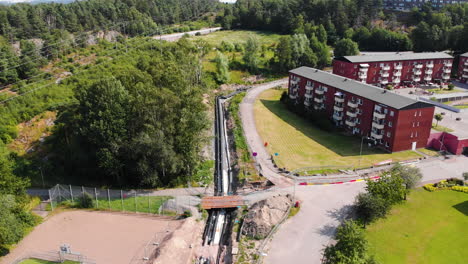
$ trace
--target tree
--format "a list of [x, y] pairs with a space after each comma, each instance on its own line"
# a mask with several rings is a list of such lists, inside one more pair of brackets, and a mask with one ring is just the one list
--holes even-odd
[[372, 264], [376, 262], [372, 256], [369, 256], [368, 249], [368, 244], [363, 229], [355, 222], [351, 220], [347, 220], [337, 228], [335, 239], [337, 241], [335, 245], [327, 246], [324, 251], [324, 257], [323, 264], [334, 264], [338, 263], [343, 264]]
[[434, 118], [437, 122], [436, 121], [436, 126], [438, 126], [438, 122], [439, 122], [443, 120], [444, 116], [440, 113], [438, 113], [434, 115]]
[[367, 192], [371, 195], [376, 198], [380, 198], [384, 199], [389, 206], [394, 204], [399, 203], [403, 200], [406, 193], [406, 188], [404, 185], [404, 180], [398, 174], [387, 171], [381, 174], [379, 179], [375, 181], [371, 180], [367, 180], [366, 187]]
[[229, 67], [229, 62], [226, 56], [222, 53], [218, 51], [215, 59], [216, 67], [216, 78], [219, 83], [226, 83], [228, 82], [230, 78]]
[[390, 204], [386, 203], [384, 198], [380, 197], [376, 197], [368, 193], [360, 193], [356, 198], [355, 205], [357, 217], [362, 221], [364, 225], [370, 223], [379, 218], [383, 217], [387, 214], [390, 209]]
[[359, 51], [357, 43], [353, 41], [350, 39], [342, 39], [337, 42], [335, 46], [334, 53], [335, 57], [345, 56], [358, 55]]
[[407, 190], [415, 188], [422, 178], [422, 174], [419, 168], [415, 167], [407, 166], [403, 166], [397, 163], [397, 164], [393, 166], [390, 170], [391, 175], [397, 175], [403, 179], [405, 185]]
[[260, 44], [258, 38], [255, 36], [249, 36], [249, 37], [245, 45], [245, 52], [243, 56], [243, 60], [247, 69], [248, 70], [252, 73], [256, 73], [258, 71], [259, 65], [259, 58], [258, 53], [260, 48]]

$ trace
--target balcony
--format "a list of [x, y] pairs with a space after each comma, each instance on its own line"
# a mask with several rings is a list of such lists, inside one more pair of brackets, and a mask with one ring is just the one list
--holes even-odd
[[400, 83], [401, 81], [401, 79], [399, 78], [395, 78], [391, 81], [394, 83]]
[[342, 103], [344, 102], [344, 98], [342, 97], [335, 97], [335, 102]]
[[354, 120], [347, 120], [346, 119], [345, 124], [351, 127], [355, 127], [356, 125], [356, 121]]
[[348, 111], [347, 110], [346, 115], [353, 118], [357, 117], [357, 112], [354, 112]]
[[418, 82], [422, 81], [421, 80], [421, 78], [419, 77], [413, 77], [413, 81]]
[[305, 88], [306, 91], [312, 91], [313, 90], [313, 86], [306, 85]]
[[452, 62], [446, 62], [445, 61], [444, 66], [448, 67], [452, 67]]
[[426, 64], [426, 68], [431, 68], [431, 70], [434, 66], [434, 64]]
[[323, 104], [315, 104], [314, 107], [315, 110], [318, 110], [325, 109], [325, 105]]
[[305, 93], [305, 98], [307, 98], [311, 99], [313, 97], [312, 93]]
[[292, 78], [291, 81], [292, 84], [297, 84], [298, 83], [300, 79], [298, 78]]
[[373, 116], [379, 119], [385, 119], [386, 114], [381, 112], [376, 111], [375, 110], [373, 115], [375, 115]]
[[319, 95], [323, 95], [325, 91], [323, 90], [325, 89], [316, 89], [315, 92], [315, 94]]
[[383, 65], [382, 70], [386, 71], [390, 70], [390, 66], [384, 66]]
[[297, 93], [290, 93], [289, 95], [290, 99], [296, 99], [297, 97]]
[[422, 69], [423, 65], [422, 64], [418, 64], [413, 67], [417, 69]]
[[384, 85], [388, 84], [388, 80], [382, 80], [379, 82], [383, 85]]
[[343, 106], [339, 106], [335, 105], [334, 108], [334, 110], [340, 112], [344, 110]]
[[399, 71], [395, 71], [393, 75], [399, 77], [401, 76], [401, 72]]
[[446, 80], [450, 79], [450, 75], [446, 74], [444, 74], [443, 76], [442, 74], [442, 79]]
[[462, 78], [468, 78], [468, 74], [464, 74], [463, 73]]
[[432, 77], [430, 76], [425, 76], [424, 79], [426, 81], [431, 81], [432, 79]]
[[349, 101], [348, 102], [348, 106], [352, 108], [357, 108], [358, 107], [358, 103], [357, 102]]
[[382, 129], [384, 128], [384, 124], [382, 123], [378, 123], [374, 121], [372, 123], [372, 127], [376, 128], [377, 129]]
[[304, 105], [307, 106], [311, 106], [312, 104], [311, 100], [304, 100]]
[[444, 68], [443, 71], [445, 73], [451, 73], [451, 69], [449, 68]]
[[367, 73], [368, 72], [368, 68], [360, 68], [359, 71], [363, 73]]
[[402, 68], [402, 65], [400, 64], [396, 64], [394, 67], [394, 69], [399, 70], [403, 69]]
[[464, 62], [464, 66], [468, 66], [468, 60]]
[[334, 114], [333, 117], [334, 120], [341, 121], [343, 119], [343, 115], [340, 115]]
[[432, 75], [433, 74], [433, 70], [426, 69], [428, 70], [425, 71], [425, 75], [426, 74]]
[[375, 139], [379, 140], [383, 138], [383, 135], [381, 134], [377, 134], [373, 132], [371, 132], [371, 137]]
[[387, 78], [388, 76], [389, 78], [389, 73], [387, 72], [383, 72], [385, 73], [381, 73], [381, 77]]
[[318, 97], [314, 98], [314, 101], [317, 103], [323, 103], [323, 98], [316, 98]]
[[358, 78], [362, 80], [363, 80], [367, 79], [367, 75], [361, 74], [357, 76], [359, 77]]
[[414, 75], [421, 75], [422, 73], [422, 71], [420, 70], [414, 70]]
[[463, 69], [464, 72], [468, 72], [468, 67], [466, 67], [464, 68]]

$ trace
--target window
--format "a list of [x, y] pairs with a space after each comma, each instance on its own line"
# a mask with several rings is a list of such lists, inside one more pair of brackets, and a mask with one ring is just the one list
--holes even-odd
[[417, 125], [419, 128], [419, 124], [420, 124], [418, 120]]
[[388, 147], [389, 147], [389, 143], [387, 142], [385, 142], [385, 146]]
[[389, 137], [391, 137], [391, 132], [387, 132], [387, 137], [391, 138]]
[[415, 134], [415, 137], [418, 137], [418, 132], [416, 130]]
[[416, 110], [414, 116], [416, 117], [417, 116], [417, 112]]
[[358, 98], [357, 101], [359, 105], [362, 105], [363, 104], [363, 100], [360, 98]]
[[422, 111], [419, 111], [419, 116], [422, 116]]
[[392, 116], [394, 116], [394, 111], [390, 111], [390, 116], [394, 117]]
[[386, 115], [388, 112], [388, 111], [385, 107], [384, 112]]
[[311, 86], [311, 81], [307, 81], [307, 86]]
[[388, 124], [389, 127], [392, 127], [392, 121], [389, 121]]
[[412, 127], [415, 127], [415, 122], [412, 122]]
[[411, 136], [409, 137], [413, 138], [414, 135], [412, 131], [411, 133]]
[[356, 118], [356, 122], [357, 124], [361, 124], [361, 120], [358, 118]]
[[362, 109], [357, 109], [357, 114], [362, 114]]

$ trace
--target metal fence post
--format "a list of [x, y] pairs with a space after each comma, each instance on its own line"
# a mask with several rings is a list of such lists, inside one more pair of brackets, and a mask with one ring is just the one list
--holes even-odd
[[150, 197], [148, 192], [147, 194], [148, 200], [148, 213], [151, 213], [150, 201]]
[[123, 195], [123, 192], [121, 189], [121, 210], [124, 211]]
[[98, 189], [94, 188], [95, 195], [96, 205], [96, 210], [99, 206], [99, 204], [97, 194], [97, 190]]
[[53, 211], [54, 209], [53, 202], [50, 189], [48, 190], [49, 196], [49, 198], [51, 206], [51, 210]]
[[61, 185], [57, 184], [58, 193], [60, 202], [61, 202], [61, 197], [60, 186]]
[[74, 201], [72, 189], [71, 185], [69, 185], [70, 194], [72, 203], [74, 203]]
[[109, 210], [111, 210], [110, 197], [110, 192], [108, 188], [107, 192], [108, 196], [108, 202]]
[[135, 210], [135, 214], [137, 212], [137, 208], [136, 197], [136, 190], [134, 193], [134, 198]]

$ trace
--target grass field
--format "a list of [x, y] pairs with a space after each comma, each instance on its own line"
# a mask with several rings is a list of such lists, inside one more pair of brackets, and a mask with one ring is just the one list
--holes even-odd
[[278, 42], [281, 36], [281, 35], [269, 32], [259, 31], [237, 30], [225, 30], [223, 31], [219, 31], [205, 35], [199, 36], [194, 36], [190, 38], [195, 39], [202, 39], [214, 46], [220, 45], [222, 41], [234, 43], [244, 43], [247, 41], [248, 37], [254, 35], [258, 38], [260, 43], [269, 45]]
[[[55, 264], [60, 262], [52, 262], [43, 260], [35, 259], [28, 259], [21, 262], [19, 263], [22, 264]], [[64, 264], [77, 264], [80, 262], [68, 261], [65, 261], [60, 263]]]
[[[287, 110], [285, 106], [279, 101], [282, 91], [272, 89], [262, 93], [256, 103], [254, 108], [257, 130], [264, 141], [269, 143], [268, 148], [270, 154], [279, 153], [275, 160], [279, 167], [285, 167], [290, 170], [306, 167], [333, 166], [358, 167], [359, 161], [360, 145], [361, 141], [358, 137], [346, 136], [336, 133], [329, 133], [319, 129], [314, 126], [308, 121]], [[390, 159], [394, 161], [399, 161], [418, 158], [422, 155], [412, 151], [399, 152], [390, 154], [374, 148], [370, 148], [364, 144], [360, 167], [369, 166], [378, 162]]]
[[468, 251], [466, 247], [468, 240], [466, 233], [466, 227], [468, 223], [468, 194], [449, 190], [432, 192], [419, 189], [409, 195], [407, 203], [396, 206], [386, 219], [381, 219], [367, 227], [366, 232], [369, 241], [371, 253], [375, 255], [379, 263], [392, 264], [408, 263], [415, 264], [432, 264], [448, 263], [452, 264], [465, 263], [468, 258]]
[[[203, 39], [211, 45], [217, 48], [223, 41], [228, 42], [233, 44], [240, 43], [244, 44], [250, 36], [255, 36], [259, 39], [260, 45], [265, 45], [269, 47], [260, 58], [260, 72], [269, 74], [270, 69], [264, 66], [274, 55], [273, 49], [271, 46], [279, 41], [281, 35], [268, 32], [240, 30], [227, 30], [225, 31], [220, 31], [205, 35], [191, 37], [192, 40]], [[239, 68], [233, 70], [232, 65], [242, 65], [242, 60], [243, 52], [223, 52], [231, 62], [230, 79], [229, 83], [234, 84], [242, 84], [247, 83], [246, 78], [250, 76], [250, 73]], [[217, 70], [214, 62], [217, 52], [213, 50], [206, 55], [203, 62], [203, 67], [206, 72], [213, 73]]]
[[[106, 199], [98, 199], [98, 203], [94, 200], [94, 209], [100, 210], [123, 211], [133, 212], [150, 213], [157, 214], [160, 207], [164, 202], [172, 198], [168, 196], [137, 196], [136, 198], [132, 197], [123, 199], [114, 199], [110, 200], [110, 202]], [[71, 201], [67, 201], [62, 203], [65, 207], [75, 207], [70, 204]], [[48, 205], [49, 210], [52, 209]], [[169, 212], [164, 212], [162, 213], [166, 214]]]

